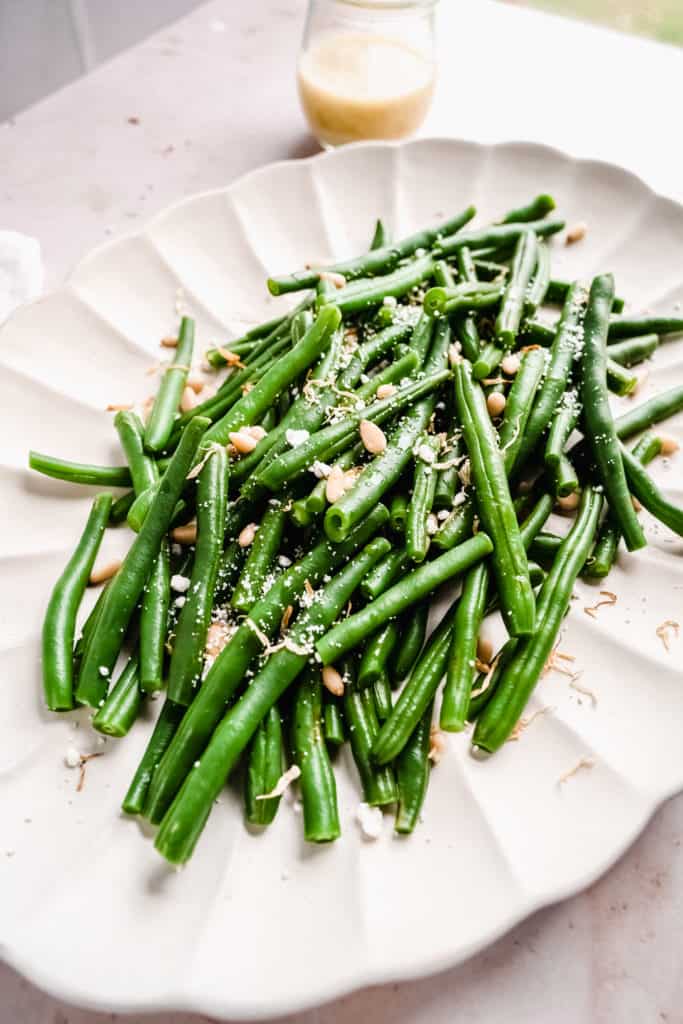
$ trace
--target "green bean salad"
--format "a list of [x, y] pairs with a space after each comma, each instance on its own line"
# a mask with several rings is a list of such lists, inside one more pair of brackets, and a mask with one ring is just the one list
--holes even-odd
[[[367, 253], [329, 267], [311, 267], [267, 280], [272, 296], [302, 293], [294, 308], [203, 354], [216, 386], [192, 380], [196, 325], [183, 316], [155, 397], [144, 413], [121, 407], [113, 419], [124, 458], [119, 466], [84, 465], [32, 451], [29, 466], [56, 479], [108, 489], [96, 496], [76, 549], [50, 595], [42, 632], [44, 700], [52, 712], [91, 707], [93, 728], [106, 736], [125, 737], [148, 700], [164, 695], [146, 750], [122, 800], [123, 810], [158, 826], [154, 846], [173, 865], [188, 861], [230, 774], [242, 774], [245, 818], [253, 826], [268, 827], [289, 784], [298, 784], [305, 840], [328, 843], [341, 835], [334, 761], [347, 742], [358, 773], [359, 821], [367, 836], [378, 835], [383, 808], [393, 808], [397, 833], [411, 833], [418, 823], [432, 768], [445, 750], [444, 733], [469, 731], [474, 749], [490, 756], [517, 732], [528, 699], [554, 653], [577, 577], [605, 578], [621, 551], [645, 546], [639, 506], [683, 537], [683, 510], [670, 503], [645, 467], [678, 446], [655, 426], [683, 409], [683, 387], [675, 387], [614, 417], [608, 396], [634, 394], [640, 378], [631, 368], [651, 357], [661, 342], [683, 331], [683, 318], [626, 314], [610, 273], [586, 282], [552, 277], [553, 235], [578, 243], [584, 229], [566, 230], [551, 196], [541, 195], [491, 225], [473, 228], [474, 207], [398, 241], [378, 221]], [[122, 562], [96, 565], [103, 534], [109, 529], [130, 529], [132, 542]], [[482, 634], [482, 623], [497, 614], [506, 634], [497, 651]], [[447, 586], [452, 602], [430, 634], [427, 619]], [[565, 535], [543, 529], [557, 509], [572, 520]], [[88, 585], [99, 590], [87, 617], [79, 611]]]

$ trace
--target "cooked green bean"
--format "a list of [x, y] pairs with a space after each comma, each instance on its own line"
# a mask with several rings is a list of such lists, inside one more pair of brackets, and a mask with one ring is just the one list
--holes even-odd
[[440, 447], [440, 439], [434, 435], [425, 434], [418, 438], [417, 456], [415, 460], [412, 495], [408, 507], [405, 528], [406, 550], [413, 562], [419, 563], [425, 560], [430, 544], [430, 537], [428, 519], [433, 504], [437, 479], [437, 471], [432, 468], [432, 463], [437, 460]]
[[197, 481], [197, 536], [194, 563], [187, 593], [181, 592], [182, 607], [176, 627], [168, 676], [168, 695], [176, 704], [189, 705], [201, 678], [207, 632], [210, 622], [217, 576], [223, 549], [223, 536], [227, 499], [228, 457], [225, 449], [215, 446], [208, 451]]
[[401, 259], [411, 256], [419, 249], [430, 249], [443, 235], [450, 235], [460, 230], [475, 214], [475, 207], [468, 207], [465, 211], [432, 229], [423, 230], [387, 246], [380, 248], [373, 248], [367, 253], [355, 259], [339, 262], [318, 270], [312, 269], [285, 276], [268, 279], [268, 287], [272, 295], [280, 295], [314, 286], [319, 279], [322, 269], [344, 275], [348, 280], [379, 275], [389, 276], [387, 272], [393, 270]]
[[480, 564], [470, 569], [464, 579], [462, 592], [456, 608], [453, 623], [453, 634], [447, 664], [447, 675], [440, 715], [441, 729], [454, 732], [460, 731], [465, 727], [472, 689], [474, 685], [478, 638], [486, 606], [490, 575], [487, 564]]
[[337, 748], [345, 743], [345, 732], [341, 698], [333, 695], [326, 688], [323, 693], [323, 729], [325, 741], [329, 747]]
[[427, 708], [397, 759], [396, 768], [396, 777], [398, 792], [398, 802], [394, 828], [398, 834], [411, 834], [417, 823], [426, 793], [430, 775], [431, 763], [429, 759], [433, 705], [433, 701]]
[[505, 351], [515, 346], [530, 283], [536, 266], [538, 250], [538, 242], [536, 234], [531, 230], [521, 232], [516, 244], [510, 275], [506, 283], [499, 312], [494, 327], [496, 341]]
[[160, 690], [163, 686], [165, 647], [170, 599], [170, 579], [169, 544], [165, 537], [161, 542], [159, 553], [144, 589], [140, 614], [139, 631], [140, 663], [140, 686], [143, 693], [152, 693]]
[[400, 641], [396, 646], [393, 653], [390, 669], [390, 673], [394, 682], [399, 683], [409, 675], [422, 649], [425, 639], [430, 608], [429, 601], [425, 601], [410, 609], [399, 621], [399, 633]]
[[385, 225], [382, 220], [378, 218], [376, 222], [375, 228], [369, 249], [371, 251], [375, 251], [387, 247], [390, 243], [390, 235]]
[[407, 513], [409, 500], [406, 494], [400, 492], [393, 495], [389, 504], [390, 522], [391, 529], [397, 534], [403, 537], [405, 532], [405, 524]]
[[144, 443], [147, 449], [156, 452], [163, 450], [170, 438], [182, 394], [191, 366], [194, 347], [195, 323], [190, 317], [182, 317], [177, 346], [172, 363], [165, 370], [145, 428]]
[[644, 315], [646, 316], [612, 318], [609, 323], [608, 334], [608, 339], [610, 343], [614, 341], [631, 338], [653, 333], [660, 336], [683, 333], [683, 318], [677, 317], [656, 316]]
[[391, 686], [388, 675], [385, 670], [372, 684], [372, 692], [375, 709], [379, 723], [382, 722], [388, 718], [392, 709]]
[[533, 635], [520, 640], [513, 657], [503, 672], [495, 691], [478, 718], [472, 742], [474, 746], [490, 752], [496, 751], [508, 738], [520, 718], [528, 699], [538, 680], [556, 641], [559, 629], [570, 602], [573, 586], [590, 550], [596, 530], [603, 498], [588, 487], [583, 492], [579, 513], [541, 589], [538, 605], [538, 628]]
[[431, 316], [447, 316], [464, 311], [469, 311], [489, 308], [498, 304], [503, 294], [503, 288], [500, 284], [481, 282], [464, 282], [449, 288], [437, 286], [431, 288], [426, 292], [423, 304], [426, 313]]
[[232, 608], [247, 613], [261, 596], [264, 583], [270, 571], [280, 547], [287, 514], [286, 507], [282, 502], [267, 509], [256, 532], [254, 539], [251, 545], [238, 582], [233, 592], [231, 602]]
[[[200, 760], [188, 774], [178, 794], [164, 817], [155, 842], [156, 849], [172, 863], [183, 863], [189, 858], [209, 815], [214, 802], [239, 756], [263, 717], [305, 667], [312, 637], [332, 623], [343, 608], [365, 573], [387, 549], [388, 543], [380, 538], [373, 541], [324, 587], [320, 600], [301, 610], [289, 633], [290, 646], [273, 653], [255, 677], [245, 692], [220, 722]], [[300, 647], [302, 654], [294, 653], [293, 648]]]
[[[397, 798], [396, 782], [392, 766], [378, 766], [371, 757], [371, 751], [380, 727], [371, 690], [359, 690], [355, 687], [352, 678], [345, 684], [344, 703], [344, 714], [349, 726], [349, 736], [352, 753], [360, 777], [364, 801], [371, 806], [383, 806], [394, 802]], [[344, 675], [351, 675], [348, 667]]]
[[280, 796], [268, 796], [275, 788], [283, 772], [284, 750], [280, 713], [277, 705], [273, 705], [257, 727], [248, 747], [244, 794], [246, 821], [253, 825], [266, 826], [274, 821], [280, 802]]
[[149, 512], [120, 569], [108, 586], [97, 631], [87, 649], [81, 667], [75, 699], [96, 708], [104, 698], [108, 688], [107, 680], [116, 660], [126, 630], [158, 554], [162, 540], [168, 529], [176, 503], [184, 486], [202, 435], [209, 421], [199, 417], [188, 425], [161, 481]]
[[621, 444], [620, 448], [629, 488], [637, 500], [657, 519], [678, 535], [683, 537], [683, 509], [669, 502], [646, 471], [640, 461]]
[[310, 552], [280, 575], [268, 592], [250, 611], [249, 619], [239, 626], [208, 672], [174, 740], [155, 775], [144, 812], [151, 822], [158, 824], [196, 760], [200, 758], [212, 734], [235, 695], [251, 662], [263, 649], [262, 637], [270, 638], [279, 625], [288, 606], [298, 599], [304, 589], [306, 579], [314, 588], [322, 579], [355, 553], [386, 521], [388, 514], [385, 506], [378, 506], [344, 543], [336, 546], [323, 537]]
[[614, 422], [615, 429], [618, 437], [623, 440], [649, 428], [657, 423], [669, 418], [683, 410], [683, 385], [679, 385], [657, 395], [626, 413], [616, 418]]
[[415, 569], [365, 607], [335, 626], [315, 644], [323, 665], [329, 664], [359, 645], [369, 633], [379, 628], [387, 621], [433, 592], [438, 586], [469, 568], [492, 551], [493, 545], [488, 536], [480, 532], [473, 538]]
[[555, 557], [562, 543], [563, 538], [557, 535], [551, 533], [541, 532], [534, 539], [530, 548], [530, 554], [535, 558], [541, 561], [552, 561]]
[[472, 692], [467, 715], [468, 722], [474, 722], [495, 693], [504, 671], [510, 662], [521, 641], [516, 638], [509, 638], [495, 657], [488, 671], [479, 675]]
[[[555, 303], [560, 305], [564, 305], [570, 288], [572, 287], [572, 283], [567, 281], [556, 279], [551, 279], [549, 283], [545, 298], [546, 303]], [[624, 299], [615, 296], [613, 300], [612, 309], [612, 313], [621, 313], [625, 304]]]
[[359, 689], [363, 689], [373, 684], [385, 674], [388, 661], [397, 643], [399, 636], [397, 621], [390, 621], [370, 637], [363, 651], [358, 668], [357, 679], [357, 685]]
[[[584, 567], [585, 574], [591, 577], [602, 578], [607, 576], [615, 561], [621, 536], [621, 531], [609, 511], [599, 530], [595, 545]], [[644, 434], [634, 447], [631, 454], [636, 459], [643, 465], [648, 465], [661, 451], [661, 440], [653, 434]]]
[[550, 283], [551, 263], [550, 251], [547, 245], [539, 244], [537, 250], [536, 267], [525, 297], [524, 310], [527, 315], [532, 315], [545, 300]]
[[393, 549], [367, 574], [361, 585], [361, 592], [366, 599], [376, 599], [410, 564], [410, 560], [406, 551], [402, 549]]
[[381, 304], [386, 297], [402, 298], [433, 275], [434, 261], [430, 254], [412, 261], [386, 275], [378, 277], [359, 278], [337, 292], [337, 305], [344, 316], [361, 312]]
[[576, 470], [570, 459], [563, 452], [557, 462], [552, 466], [552, 475], [555, 494], [560, 498], [566, 497], [579, 489], [579, 482]]
[[460, 479], [458, 473], [458, 468], [455, 460], [460, 455], [459, 443], [456, 439], [453, 443], [448, 459], [452, 464], [437, 471], [437, 476], [433, 504], [434, 509], [440, 511], [452, 509], [455, 496], [460, 486]]
[[509, 211], [500, 222], [502, 224], [527, 222], [543, 218], [547, 214], [551, 212], [557, 207], [554, 198], [548, 194], [539, 194], [526, 205], [522, 207]]
[[577, 424], [580, 411], [580, 402], [576, 391], [570, 390], [563, 394], [559, 407], [550, 427], [544, 454], [544, 464], [550, 469], [556, 468], [562, 456], [569, 437]]
[[111, 692], [92, 720], [92, 727], [101, 733], [121, 738], [126, 735], [137, 718], [142, 702], [142, 696], [137, 655], [132, 655], [120, 675]]
[[[476, 360], [480, 347], [480, 341], [476, 318], [469, 314], [460, 314], [453, 317], [452, 324], [457, 339], [460, 343], [463, 355], [472, 361]], [[456, 263], [460, 280], [464, 282], [475, 283], [479, 280], [471, 252], [466, 246], [456, 251]], [[435, 282], [449, 288], [454, 282], [444, 274], [441, 281], [435, 273]], [[442, 260], [436, 266], [448, 266]]]
[[304, 837], [307, 842], [327, 842], [335, 840], [341, 835], [335, 779], [326, 743], [330, 741], [326, 734], [323, 738], [323, 689], [320, 679], [320, 673], [312, 666], [303, 673], [297, 687], [294, 705], [292, 737], [294, 760], [301, 772], [299, 782], [303, 811]]
[[659, 338], [657, 334], [646, 334], [610, 344], [607, 350], [608, 357], [614, 362], [626, 367], [636, 365], [650, 358], [659, 346]]
[[584, 342], [582, 356], [581, 394], [586, 435], [608, 499], [611, 511], [620, 527], [629, 551], [645, 546], [646, 541], [630, 497], [622, 458], [607, 395], [606, 376], [606, 339], [614, 285], [612, 275], [597, 276], [592, 282], [584, 326]]
[[472, 366], [472, 373], [476, 380], [482, 380], [491, 376], [493, 372], [499, 365], [503, 358], [504, 354], [502, 347], [494, 342], [488, 342], [483, 344], [477, 357]]
[[125, 813], [133, 815], [142, 814], [148, 792], [157, 768], [165, 752], [168, 748], [178, 728], [186, 709], [166, 699], [162, 707], [149, 741], [129, 788], [122, 803], [122, 809]]
[[638, 383], [638, 376], [630, 372], [616, 361], [612, 360], [608, 353], [606, 360], [606, 379], [609, 390], [618, 395], [623, 396], [630, 394], [636, 387]]
[[541, 349], [533, 349], [523, 354], [519, 367], [507, 396], [503, 421], [499, 429], [499, 446], [504, 459], [505, 470], [509, 474], [512, 470], [523, 442], [534, 401], [545, 370], [545, 352]]
[[133, 411], [119, 411], [114, 418], [114, 425], [119, 436], [120, 442], [128, 463], [134, 491], [138, 495], [157, 484], [159, 477], [159, 471], [156, 461], [144, 451], [144, 428], [138, 416]]
[[70, 710], [74, 705], [73, 654], [77, 613], [108, 521], [111, 505], [111, 494], [101, 494], [94, 499], [87, 522], [74, 552], [53, 589], [48, 603], [42, 630], [42, 665], [44, 693], [47, 706], [52, 711]]
[[471, 477], [474, 485], [474, 499], [484, 529], [490, 534], [493, 548], [492, 567], [501, 601], [504, 623], [510, 635], [526, 635], [534, 630], [534, 597], [528, 574], [527, 560], [510, 494], [503, 455], [500, 451], [481, 388], [473, 381], [469, 364], [463, 361], [455, 367], [456, 404], [469, 457]]
[[29, 454], [29, 467], [37, 472], [55, 479], [62, 480], [73, 483], [96, 486], [129, 487], [132, 483], [130, 471], [127, 466], [111, 467], [85, 464], [67, 461], [31, 450]]
[[471, 494], [462, 491], [463, 500], [456, 506], [451, 514], [441, 525], [432, 539], [436, 547], [442, 550], [449, 550], [471, 535], [474, 518], [474, 504]]
[[554, 219], [537, 220], [521, 223], [506, 223], [485, 228], [462, 231], [449, 237], [443, 238], [435, 249], [438, 254], [448, 256], [452, 255], [460, 248], [467, 246], [472, 250], [516, 244], [521, 235], [528, 232], [534, 232], [539, 238], [549, 236], [562, 230], [565, 225], [565, 221]]
[[111, 507], [109, 519], [109, 525], [114, 525], [124, 522], [135, 499], [135, 492], [130, 490], [114, 501]]

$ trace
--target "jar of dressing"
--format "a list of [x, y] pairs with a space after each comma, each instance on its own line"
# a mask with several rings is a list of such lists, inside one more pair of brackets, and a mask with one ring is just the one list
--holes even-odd
[[434, 10], [437, 0], [310, 0], [298, 66], [298, 87], [303, 108], [313, 132], [323, 146], [330, 147], [363, 139], [399, 139], [413, 134], [423, 121], [431, 103], [436, 73], [434, 46]]

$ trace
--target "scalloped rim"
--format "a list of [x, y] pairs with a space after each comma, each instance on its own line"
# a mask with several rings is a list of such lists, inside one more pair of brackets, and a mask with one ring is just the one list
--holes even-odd
[[[101, 1012], [123, 1013], [192, 1012], [225, 1019], [261, 1020], [307, 1010], [368, 986], [420, 979], [454, 967], [480, 952], [535, 912], [579, 893], [600, 878], [630, 847], [662, 804], [683, 790], [683, 778], [678, 779], [649, 793], [649, 804], [631, 828], [618, 837], [604, 857], [578, 881], [562, 886], [555, 885], [534, 899], [520, 897], [520, 904], [483, 937], [456, 953], [447, 951], [439, 956], [416, 957], [412, 971], [368, 971], [357, 975], [352, 982], [345, 980], [334, 986], [328, 984], [318, 990], [309, 988], [305, 995], [295, 993], [265, 1010], [246, 1003], [192, 996], [171, 1001], [157, 999], [146, 1001], [123, 1000], [105, 1002], [74, 980], [66, 982], [57, 979], [55, 974], [2, 946], [0, 952], [3, 961], [45, 992], [63, 1002]], [[653, 198], [668, 202], [681, 211], [683, 206], [671, 196], [654, 190], [641, 176], [619, 164], [577, 156], [565, 150], [532, 141], [509, 139], [494, 143], [444, 136], [430, 136], [405, 142], [361, 142], [299, 159], [278, 161], [253, 169], [225, 186], [201, 191], [169, 205], [149, 219], [141, 230], [126, 232], [93, 248], [75, 265], [60, 288], [17, 308], [0, 327], [0, 343], [4, 331], [18, 312], [43, 302], [71, 286], [80, 269], [103, 253], [132, 238], [146, 236], [148, 231], [178, 209], [200, 201], [205, 197], [225, 194], [255, 176], [293, 163], [305, 165], [320, 161], [334, 161], [340, 153], [348, 150], [399, 149], [436, 144], [463, 144], [487, 151], [513, 146], [541, 152], [572, 164], [615, 171], [627, 176]]]

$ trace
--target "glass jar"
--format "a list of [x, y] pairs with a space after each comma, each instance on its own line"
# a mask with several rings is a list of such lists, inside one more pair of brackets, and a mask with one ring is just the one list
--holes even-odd
[[434, 38], [434, 11], [437, 0], [310, 0], [298, 65], [298, 86], [302, 105], [312, 131], [323, 146], [330, 147], [363, 139], [399, 139], [412, 135], [422, 123], [431, 103], [436, 73]]

